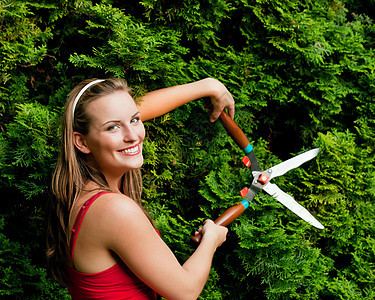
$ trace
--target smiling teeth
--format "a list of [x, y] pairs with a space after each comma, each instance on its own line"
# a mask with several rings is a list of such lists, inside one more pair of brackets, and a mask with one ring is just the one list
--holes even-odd
[[135, 146], [135, 147], [128, 149], [126, 149], [120, 152], [124, 153], [134, 153], [138, 151], [138, 146]]

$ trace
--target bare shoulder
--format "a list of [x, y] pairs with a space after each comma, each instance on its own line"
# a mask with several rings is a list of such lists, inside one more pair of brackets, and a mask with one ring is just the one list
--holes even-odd
[[101, 210], [108, 211], [116, 212], [120, 209], [120, 213], [122, 212], [121, 208], [134, 209], [139, 208], [139, 206], [134, 200], [127, 196], [123, 194], [117, 193], [106, 193], [102, 195], [95, 201], [95, 205], [98, 209], [100, 207]]
[[92, 206], [90, 214], [91, 213], [90, 222], [95, 230], [97, 238], [107, 245], [108, 248], [114, 248], [113, 242], [117, 244], [120, 236], [131, 236], [136, 232], [143, 228], [143, 229], [147, 228], [154, 231], [153, 226], [141, 207], [132, 199], [122, 194], [114, 193], [107, 193], [98, 198]]
[[119, 193], [106, 193], [98, 198], [92, 206], [92, 210], [98, 219], [96, 220], [103, 220], [112, 221], [120, 219], [123, 220], [124, 218], [128, 220], [135, 219], [142, 215], [147, 218], [141, 208], [134, 200], [127, 196]]

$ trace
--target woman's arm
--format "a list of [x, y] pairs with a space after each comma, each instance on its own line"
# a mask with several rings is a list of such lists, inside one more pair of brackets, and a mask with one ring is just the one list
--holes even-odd
[[218, 80], [211, 78], [207, 78], [202, 80], [182, 85], [162, 89], [150, 92], [143, 96], [139, 105], [138, 106], [141, 114], [142, 122], [162, 115], [182, 105], [197, 99], [210, 96], [213, 107], [210, 120], [213, 122], [219, 117], [221, 112], [226, 108], [229, 114], [233, 119], [234, 115], [234, 101], [232, 96], [223, 84]]
[[138, 205], [132, 199], [116, 194], [108, 194], [105, 201], [99, 201], [95, 203], [96, 209], [91, 211], [92, 215], [96, 210], [99, 216], [91, 216], [100, 218], [100, 225], [95, 230], [95, 235], [102, 245], [115, 252], [139, 278], [159, 294], [167, 299], [196, 299], [203, 289], [209, 274], [213, 256], [217, 248], [226, 240], [227, 228], [214, 224], [211, 220], [206, 221], [202, 229], [202, 239], [197, 249], [182, 266], [178, 261], [168, 246], [164, 243]]

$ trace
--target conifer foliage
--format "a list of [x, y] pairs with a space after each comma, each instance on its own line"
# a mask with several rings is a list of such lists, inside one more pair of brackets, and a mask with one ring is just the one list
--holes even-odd
[[[50, 299], [69, 299], [66, 290], [58, 285], [46, 270], [45, 257], [46, 200], [49, 196], [49, 182], [57, 154], [59, 116], [70, 89], [84, 78], [124, 77], [138, 96], [152, 90], [209, 77], [220, 79], [233, 94], [236, 102], [236, 121], [252, 143], [263, 169], [313, 147], [321, 147], [317, 158], [275, 180], [277, 184], [315, 215], [326, 226], [324, 230], [315, 229], [290, 212], [273, 198], [260, 191], [243, 215], [231, 225], [227, 241], [216, 253], [210, 278], [199, 299], [375, 299], [375, 293], [375, 171], [374, 167], [375, 117], [374, 1], [328, 0], [285, 1], [281, 0], [194, 0], [174, 1], [156, 0], [130, 1], [108, 0], [94, 1], [86, 0], [22, 1], [0, 0], [0, 189], [2, 197], [0, 215], [0, 297]], [[207, 218], [214, 219], [229, 207], [241, 200], [238, 191], [250, 184], [251, 174], [241, 163], [241, 152], [218, 122], [211, 124], [201, 101], [196, 101], [145, 124], [146, 128], [143, 201], [155, 220], [163, 238], [182, 262], [195, 250], [189, 241], [192, 233]]]

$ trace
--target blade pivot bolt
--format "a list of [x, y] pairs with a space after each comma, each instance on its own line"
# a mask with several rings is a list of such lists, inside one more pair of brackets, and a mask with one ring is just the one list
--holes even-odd
[[249, 158], [250, 157], [244, 156], [242, 159], [242, 161], [245, 165], [246, 167], [250, 167], [251, 166], [251, 162]]
[[246, 186], [245, 188], [244, 188], [240, 191], [240, 195], [243, 197], [244, 197], [248, 194], [249, 190]]
[[270, 177], [262, 173], [259, 177], [258, 180], [258, 182], [262, 183], [263, 185], [266, 184], [269, 178]]

